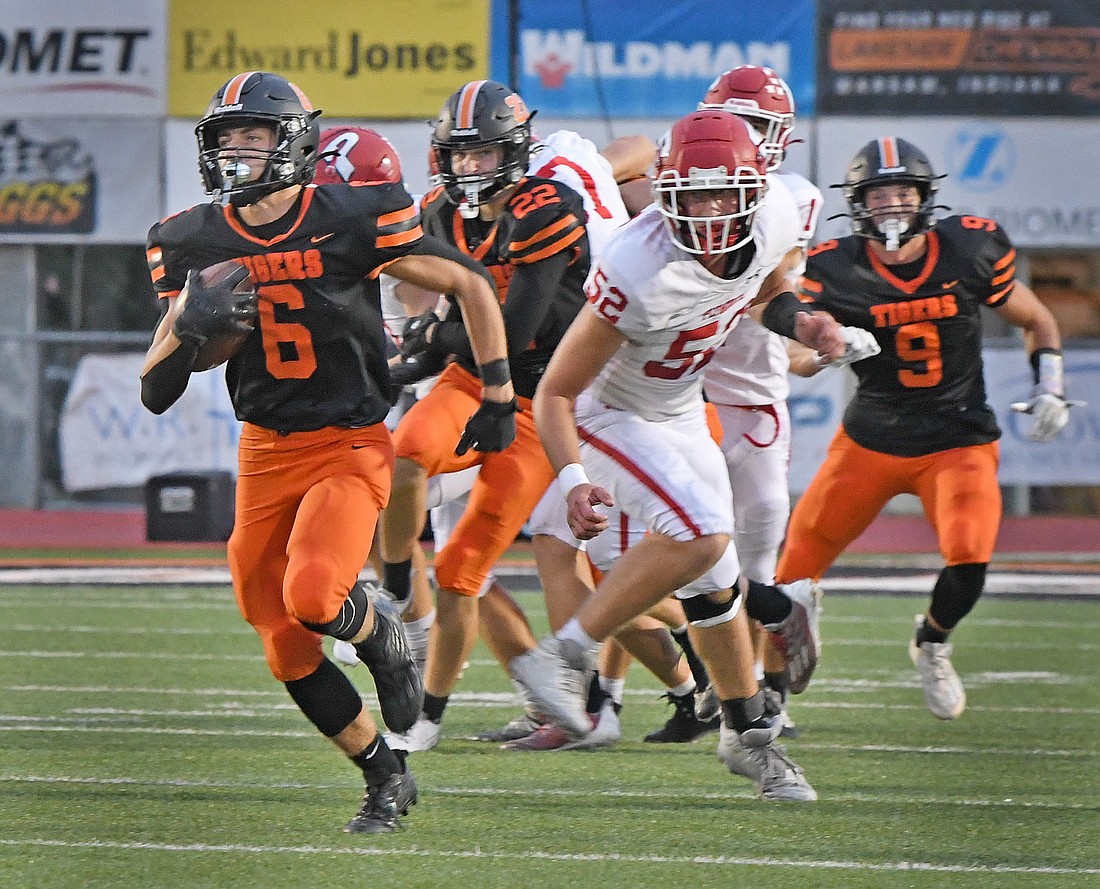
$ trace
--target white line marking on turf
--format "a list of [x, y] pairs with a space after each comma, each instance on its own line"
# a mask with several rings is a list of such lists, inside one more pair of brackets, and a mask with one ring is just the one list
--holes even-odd
[[[199, 729], [191, 727], [173, 728], [158, 726], [106, 725], [92, 724], [96, 720], [67, 719], [60, 717], [39, 718], [39, 724], [20, 723], [6, 724], [0, 720], [0, 732], [44, 732], [51, 733], [71, 731], [73, 725], [80, 725], [82, 731], [89, 733], [141, 734], [175, 736], [231, 736], [302, 738], [316, 738], [316, 733], [308, 731], [237, 729]], [[807, 742], [799, 741], [798, 750], [823, 750], [850, 753], [873, 752], [879, 753], [972, 755], [985, 756], [1087, 758], [1100, 757], [1100, 750], [1089, 749], [1077, 750], [1038, 748], [1034, 749], [954, 746], [854, 745]], [[36, 717], [15, 717], [30, 720]]]
[[[143, 779], [128, 777], [101, 778], [93, 777], [19, 775], [0, 775], [0, 782], [15, 783], [108, 786], [163, 787], [190, 789], [208, 788], [233, 790], [242, 788], [270, 790], [346, 791], [347, 783], [328, 783], [229, 781], [174, 779]], [[665, 798], [682, 800], [682, 791], [634, 790], [609, 789], [599, 790], [560, 788], [525, 788], [521, 790], [487, 787], [433, 787], [423, 790], [427, 795], [497, 797], [529, 797], [642, 799]], [[910, 805], [991, 808], [1013, 808], [1049, 810], [1081, 810], [1093, 808], [1090, 804], [1008, 799], [946, 799], [942, 797], [903, 797], [858, 793], [854, 794], [830, 794], [830, 800], [871, 802]], [[733, 796], [754, 799], [756, 795], [750, 790], [739, 791], [736, 786], [722, 792], [692, 792], [693, 799], [721, 801]]]
[[125, 842], [104, 840], [76, 841], [31, 838], [26, 840], [0, 839], [0, 845], [27, 847], [70, 848], [87, 848], [141, 851], [302, 855], [306, 854], [461, 859], [476, 859], [509, 861], [616, 862], [648, 864], [793, 867], [811, 869], [895, 872], [1026, 874], [1058, 874], [1071, 875], [1100, 874], [1100, 868], [1067, 868], [1043, 866], [983, 865], [956, 865], [925, 862], [874, 862], [714, 856], [631, 855], [619, 853], [560, 853], [536, 851], [508, 852], [481, 849], [455, 850], [391, 849], [306, 846], [270, 846], [239, 844], [184, 844]]

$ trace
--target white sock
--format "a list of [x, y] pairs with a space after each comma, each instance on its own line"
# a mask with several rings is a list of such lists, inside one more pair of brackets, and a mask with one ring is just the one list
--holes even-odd
[[581, 626], [578, 620], [574, 617], [569, 620], [556, 635], [558, 639], [574, 641], [586, 651], [594, 653], [599, 649], [600, 643], [595, 640], [587, 634]]
[[674, 688], [669, 689], [669, 693], [677, 698], [694, 692], [696, 688], [696, 683], [694, 679], [689, 679]]
[[599, 682], [601, 688], [615, 704], [622, 704], [625, 685], [625, 679], [611, 679], [600, 675]]
[[435, 620], [436, 612], [434, 609], [423, 617], [403, 624], [410, 650], [414, 660], [420, 668], [423, 675], [427, 656], [429, 631]]

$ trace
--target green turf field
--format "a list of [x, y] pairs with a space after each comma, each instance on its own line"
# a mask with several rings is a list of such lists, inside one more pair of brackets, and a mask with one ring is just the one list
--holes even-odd
[[[224, 587], [0, 586], [0, 888], [107, 887], [418, 887], [479, 889], [665, 887], [1098, 887], [1100, 877], [1100, 603], [985, 599], [957, 633], [955, 663], [969, 691], [969, 708], [960, 720], [943, 724], [927, 714], [905, 647], [921, 599], [827, 596], [823, 624], [825, 654], [812, 686], [791, 708], [804, 737], [787, 745], [821, 796], [814, 805], [758, 802], [748, 781], [728, 774], [714, 756], [715, 735], [686, 746], [653, 746], [639, 740], [669, 715], [653, 680], [637, 668], [631, 673], [623, 716], [625, 738], [610, 751], [513, 754], [461, 738], [515, 716], [508, 680], [480, 646], [448, 710], [441, 747], [410, 759], [422, 793], [400, 833], [370, 839], [340, 832], [362, 796], [360, 776], [309, 726], [265, 668], [256, 640]], [[527, 592], [519, 598], [542, 628], [539, 598]], [[360, 667], [351, 674], [371, 701], [370, 676]]]

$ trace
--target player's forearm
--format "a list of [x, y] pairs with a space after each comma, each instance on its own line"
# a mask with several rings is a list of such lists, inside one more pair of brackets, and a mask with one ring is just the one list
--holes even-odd
[[573, 409], [575, 399], [562, 394], [554, 394], [548, 392], [541, 383], [535, 394], [533, 402], [533, 412], [537, 430], [548, 458], [556, 473], [569, 464], [580, 463], [579, 445], [574, 418]]

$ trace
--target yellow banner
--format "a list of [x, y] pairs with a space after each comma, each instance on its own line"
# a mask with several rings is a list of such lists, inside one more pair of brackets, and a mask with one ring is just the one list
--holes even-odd
[[327, 118], [427, 118], [436, 115], [444, 100], [465, 82], [487, 77], [489, 62], [489, 0], [328, 0], [305, 3], [293, 0], [169, 0], [169, 115], [188, 118], [201, 118], [216, 90], [238, 72], [260, 69], [277, 73], [296, 83]]

